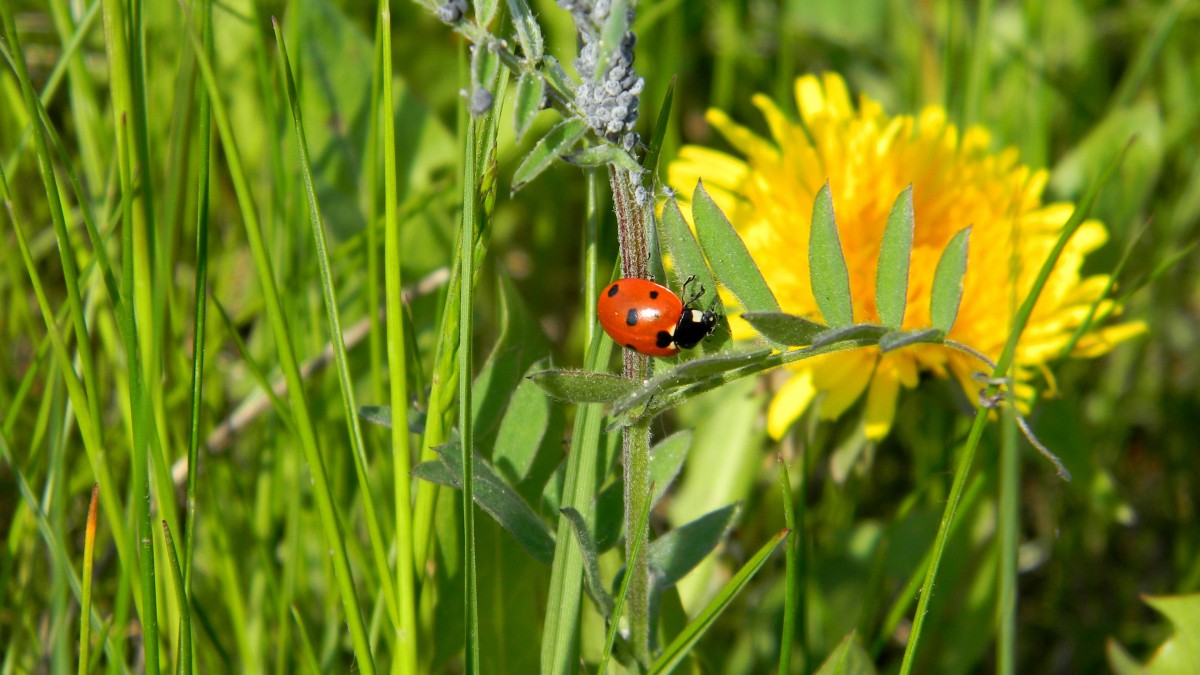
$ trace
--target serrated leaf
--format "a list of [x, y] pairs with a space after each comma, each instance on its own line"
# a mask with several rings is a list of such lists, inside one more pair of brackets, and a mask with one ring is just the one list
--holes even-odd
[[545, 370], [528, 376], [552, 397], [574, 403], [610, 403], [628, 394], [636, 388], [636, 383], [623, 377], [609, 374], [580, 371], [554, 370]]
[[967, 227], [956, 234], [945, 247], [935, 272], [930, 301], [930, 314], [934, 328], [949, 334], [955, 322], [963, 291], [963, 283], [967, 267], [970, 227]]
[[697, 235], [701, 247], [714, 273], [721, 281], [738, 299], [746, 310], [753, 312], [779, 312], [779, 305], [752, 257], [729, 220], [709, 195], [700, 180], [693, 194], [692, 211]]
[[593, 79], [595, 83], [603, 80], [613, 64], [615, 56], [620, 48], [621, 42], [629, 29], [630, 21], [628, 0], [611, 0], [609, 7], [609, 12], [601, 33], [601, 38], [597, 53], [597, 67]]
[[[518, 544], [536, 560], [548, 566], [552, 564], [554, 552], [554, 539], [548, 527], [524, 501], [515, 490], [503, 482], [484, 458], [476, 453], [473, 463], [474, 503], [490, 515], [515, 538]], [[461, 489], [462, 481], [462, 462], [457, 443], [450, 443], [434, 448], [450, 477], [452, 488]], [[418, 476], [438, 483], [447, 476], [427, 467]], [[430, 463], [419, 464], [418, 468]]]
[[1166, 675], [1178, 673], [1200, 673], [1200, 593], [1191, 595], [1144, 597], [1144, 601], [1169, 619], [1174, 629], [1174, 635], [1156, 650], [1145, 671], [1149, 675]]
[[533, 73], [526, 72], [520, 76], [516, 89], [514, 111], [514, 127], [517, 138], [521, 138], [531, 125], [541, 108], [545, 95], [545, 83], [541, 77]]
[[[692, 433], [689, 429], [669, 435], [650, 449], [650, 480], [654, 487], [651, 503], [651, 509], [660, 500], [677, 476], [691, 446]], [[620, 540], [624, 514], [624, 480], [618, 479], [605, 488], [596, 499], [594, 508], [596, 524], [596, 548], [602, 552], [611, 549]]]
[[814, 338], [812, 344], [814, 348], [821, 347], [839, 342], [855, 340], [877, 340], [889, 331], [886, 327], [869, 324], [858, 324], [839, 328], [831, 328], [823, 332]]
[[913, 189], [911, 184], [897, 197], [889, 216], [882, 240], [878, 263], [876, 285], [876, 304], [881, 323], [896, 331], [902, 326], [906, 305], [909, 268], [914, 228]]
[[528, 62], [535, 64], [542, 58], [544, 51], [544, 40], [539, 23], [525, 0], [506, 0], [513, 24], [516, 30], [517, 39]]
[[829, 328], [825, 325], [794, 315], [778, 312], [747, 312], [740, 316], [747, 321], [761, 334], [772, 342], [787, 346], [805, 346], [810, 345], [815, 337]]
[[913, 344], [928, 343], [936, 344], [943, 342], [944, 336], [938, 329], [918, 329], [907, 331], [898, 331], [886, 334], [879, 341], [879, 349], [884, 353], [905, 347]]
[[875, 675], [876, 673], [871, 657], [859, 643], [853, 630], [826, 659], [818, 670], [816, 675]]
[[674, 585], [709, 555], [720, 542], [730, 525], [737, 506], [733, 504], [707, 514], [654, 540], [650, 545], [650, 564], [655, 573], [655, 586], [661, 590]]
[[758, 551], [730, 580], [713, 599], [664, 650], [652, 665], [649, 672], [653, 675], [672, 672], [679, 664], [732, 601], [744, 588], [765, 563], [773, 551], [789, 532], [785, 529], [779, 532]]
[[612, 165], [624, 170], [639, 173], [643, 171], [641, 165], [628, 153], [621, 148], [611, 144], [601, 142], [595, 145], [580, 148], [563, 156], [564, 161], [576, 166], [585, 167], [600, 167]]
[[566, 518], [574, 534], [584, 561], [584, 578], [588, 592], [604, 617], [608, 618], [612, 616], [614, 602], [611, 596], [603, 587], [598, 562], [598, 549], [588, 529], [584, 518], [577, 510], [571, 507], [562, 508], [560, 513]]
[[512, 190], [518, 190], [548, 168], [554, 160], [571, 151], [588, 130], [586, 121], [576, 118], [570, 118], [561, 122], [550, 130], [535, 146], [513, 174]]
[[827, 181], [818, 193], [814, 202], [810, 238], [809, 254], [810, 280], [814, 297], [823, 318], [829, 326], [839, 328], [853, 324], [853, 308], [848, 273], [838, 235], [829, 185]]

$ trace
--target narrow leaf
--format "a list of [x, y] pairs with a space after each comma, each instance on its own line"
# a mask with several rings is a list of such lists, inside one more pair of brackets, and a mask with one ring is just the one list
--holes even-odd
[[908, 331], [896, 331], [882, 336], [879, 341], [879, 349], [884, 353], [914, 344], [925, 343], [941, 343], [945, 336], [938, 329], [919, 329]]
[[778, 672], [782, 675], [791, 674], [791, 662], [793, 642], [796, 636], [798, 621], [802, 631], [805, 627], [803, 620], [804, 604], [801, 600], [801, 585], [799, 540], [794, 507], [795, 499], [793, 495], [787, 465], [782, 455], [778, 455], [778, 462], [780, 469], [779, 479], [782, 495], [785, 526], [789, 532], [785, 549], [785, 590], [783, 623], [780, 640], [780, 656]]
[[510, 15], [517, 34], [517, 41], [520, 45], [527, 61], [535, 64], [542, 58], [544, 51], [544, 40], [539, 23], [525, 0], [507, 0]]
[[853, 312], [848, 273], [839, 239], [829, 184], [827, 181], [817, 194], [813, 209], [809, 251], [810, 280], [815, 300], [827, 324], [832, 327], [844, 327], [853, 323]]
[[544, 80], [536, 74], [526, 72], [521, 75], [518, 81], [515, 95], [514, 118], [515, 131], [517, 138], [521, 138], [531, 125], [537, 114], [541, 110], [545, 95], [544, 89], [545, 85]]
[[547, 370], [529, 375], [530, 379], [555, 398], [573, 403], [610, 403], [628, 394], [636, 388], [636, 383], [623, 377], [609, 374], [582, 371]]
[[[513, 489], [503, 482], [482, 457], [477, 454], [473, 457], [474, 503], [494, 518], [498, 523], [512, 534], [515, 540], [536, 560], [546, 565], [551, 565], [554, 551], [554, 540], [547, 526]], [[450, 475], [453, 488], [462, 489], [462, 461], [456, 442], [435, 448]], [[430, 469], [423, 469], [418, 477], [439, 482], [446, 476]]]
[[474, 4], [477, 23], [481, 26], [486, 27], [493, 19], [498, 9], [498, 0], [474, 0], [472, 4]]
[[548, 168], [554, 160], [569, 152], [588, 130], [587, 122], [576, 117], [562, 121], [554, 127], [540, 140], [522, 162], [514, 173], [511, 190], [518, 190]]
[[658, 176], [658, 165], [662, 146], [670, 121], [670, 115], [675, 87], [678, 79], [677, 74], [671, 78], [658, 114], [653, 135], [651, 139], [645, 160], [645, 168], [650, 171], [656, 184]]
[[908, 278], [914, 227], [913, 188], [910, 184], [898, 197], [890, 213], [883, 236], [878, 262], [876, 285], [876, 305], [881, 322], [889, 328], [899, 329], [903, 322], [906, 305]]
[[604, 588], [601, 578], [598, 562], [598, 551], [594, 540], [588, 530], [587, 525], [582, 515], [575, 508], [567, 507], [559, 511], [565, 517], [570, 525], [580, 549], [584, 563], [584, 578], [587, 590], [603, 616], [608, 620], [612, 617], [614, 605], [612, 598]]
[[593, 77], [594, 83], [603, 81], [612, 66], [623, 39], [629, 29], [630, 21], [629, 0], [612, 0], [609, 4], [609, 12], [601, 33], [601, 39], [598, 51], [596, 71]]
[[738, 299], [746, 310], [753, 312], [779, 312], [779, 305], [752, 257], [734, 228], [728, 219], [704, 188], [702, 180], [697, 185], [693, 195], [692, 210], [698, 239], [715, 274]]
[[817, 335], [827, 330], [826, 326], [799, 316], [778, 312], [747, 312], [740, 316], [747, 321], [761, 334], [769, 340], [775, 343], [787, 346], [805, 346], [810, 345]]
[[930, 310], [933, 326], [944, 334], [949, 334], [955, 322], [963, 291], [963, 283], [967, 267], [970, 226], [956, 234], [946, 246], [936, 269], [931, 293]]
[[551, 413], [550, 404], [545, 393], [532, 381], [524, 379], [515, 387], [496, 436], [492, 458], [497, 467], [506, 469], [514, 483], [524, 480], [534, 463], [550, 421]]
[[666, 648], [650, 669], [650, 674], [668, 673], [675, 669], [703, 635], [747, 584], [757, 571], [761, 568], [777, 545], [782, 541], [789, 532], [785, 529], [778, 533], [760, 549], [734, 577], [729, 581], [709, 604]]
[[857, 340], [876, 341], [889, 331], [886, 327], [869, 324], [859, 324], [838, 328], [831, 328], [816, 336], [812, 343], [813, 348], [821, 347], [839, 342]]
[[674, 288], [680, 289], [687, 277], [694, 276], [698, 284], [710, 292], [716, 294], [716, 282], [706, 262], [699, 246], [680, 210], [675, 195], [670, 195], [664, 205], [661, 217], [656, 220], [659, 242], [672, 264], [668, 274]]
[[732, 521], [737, 505], [732, 504], [707, 514], [658, 538], [650, 544], [650, 563], [655, 572], [656, 587], [660, 590], [673, 586], [713, 551], [720, 542]]

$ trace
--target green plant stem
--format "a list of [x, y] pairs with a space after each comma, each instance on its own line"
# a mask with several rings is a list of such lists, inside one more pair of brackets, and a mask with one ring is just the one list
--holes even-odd
[[177, 551], [167, 521], [163, 519], [161, 523], [163, 530], [166, 550], [168, 555], [172, 577], [180, 607], [180, 630], [179, 651], [176, 672], [180, 675], [189, 675], [193, 672], [191, 656], [192, 632], [190, 611], [182, 571], [179, 564]]
[[472, 419], [473, 355], [472, 347], [473, 305], [473, 282], [475, 265], [474, 246], [482, 179], [482, 175], [477, 148], [481, 141], [480, 122], [473, 114], [467, 124], [463, 181], [462, 217], [459, 238], [459, 281], [460, 287], [458, 347], [458, 420], [462, 461], [463, 555], [465, 642], [465, 673], [479, 672], [479, 622], [477, 600], [477, 580], [475, 564], [474, 491], [474, 440]]
[[594, 168], [585, 169], [586, 194], [586, 228], [583, 257], [584, 279], [585, 337], [584, 345], [591, 345], [598, 323], [597, 313], [591, 309], [596, 307], [598, 298], [598, 268], [599, 234], [601, 215], [599, 210], [600, 192], [600, 182], [599, 171]]
[[1010, 405], [1001, 410], [1002, 434], [1000, 457], [998, 544], [997, 622], [998, 636], [996, 647], [996, 675], [1014, 675], [1016, 671], [1016, 630], [1019, 502], [1018, 504], [1019, 474], [1018, 432], [1015, 409]]
[[[1021, 335], [1030, 318], [1038, 298], [1067, 244], [1082, 224], [1095, 202], [1103, 186], [1107, 184], [1123, 160], [1130, 145], [1128, 145], [1112, 160], [1081, 201], [1065, 225], [1054, 247], [1048, 254], [1028, 293], [1015, 314], [1007, 340], [990, 378], [991, 382], [981, 396], [986, 399], [996, 395], [1015, 357]], [[914, 619], [912, 628], [901, 666], [900, 675], [910, 675], [915, 664], [915, 658], [940, 564], [962, 497], [976, 449], [987, 423], [990, 408], [979, 406], [967, 439], [963, 447], [950, 492], [935, 539], [932, 559], [928, 567]]]
[[381, 132], [384, 161], [384, 202], [385, 290], [388, 368], [392, 419], [391, 444], [395, 500], [397, 562], [396, 572], [400, 625], [393, 670], [407, 674], [416, 673], [418, 665], [416, 598], [413, 561], [413, 515], [410, 471], [412, 464], [408, 412], [408, 382], [406, 356], [399, 221], [397, 212], [398, 198], [392, 83], [391, 17], [389, 0], [380, 0], [378, 10], [381, 41], [380, 62], [382, 92], [379, 109], [375, 113]]
[[[652, 498], [649, 486], [650, 417], [647, 417], [624, 429], [622, 439], [626, 544], [626, 573], [631, 575], [628, 600], [631, 641], [635, 658], [646, 669], [652, 660], [650, 650], [650, 600], [651, 580], [648, 555], [632, 556], [636, 550], [648, 551], [648, 540], [637, 542], [637, 536], [648, 537], [648, 531], [639, 532], [636, 527], [638, 515], [646, 508], [646, 502]], [[646, 278], [649, 259], [646, 229], [648, 225], [646, 209], [635, 200], [636, 178], [614, 166], [609, 168], [618, 227], [622, 277], [628, 278]], [[636, 382], [648, 380], [650, 367], [649, 357], [630, 350], [623, 350], [623, 376]]]

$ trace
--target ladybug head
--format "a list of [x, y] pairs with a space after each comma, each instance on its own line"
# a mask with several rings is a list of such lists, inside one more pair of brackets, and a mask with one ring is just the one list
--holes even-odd
[[676, 345], [683, 349], [691, 349], [713, 332], [718, 322], [717, 314], [712, 311], [704, 311], [689, 308], [684, 310], [675, 329], [673, 340]]

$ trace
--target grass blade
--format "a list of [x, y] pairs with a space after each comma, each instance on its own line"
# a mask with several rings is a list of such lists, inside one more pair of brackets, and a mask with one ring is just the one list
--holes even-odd
[[348, 366], [339, 310], [330, 266], [328, 249], [319, 205], [316, 197], [303, 121], [298, 101], [293, 73], [283, 37], [277, 21], [274, 26], [279, 56], [283, 71], [286, 98], [290, 108], [297, 145], [298, 156], [314, 241], [330, 339], [333, 349], [341, 397], [364, 514], [377, 575], [381, 583], [386, 607], [397, 633], [404, 631], [399, 612], [396, 587], [387, 562], [387, 546], [375, 509], [375, 503], [367, 471], [368, 462], [354, 394], [354, 388]]
[[670, 643], [651, 667], [650, 672], [653, 675], [672, 671], [691, 650], [707, 630], [760, 569], [778, 544], [788, 535], [789, 531], [785, 528], [769, 540], [731, 579], [708, 605], [688, 624], [687, 628]]
[[193, 670], [192, 657], [192, 634], [190, 610], [182, 571], [180, 567], [177, 551], [166, 519], [161, 522], [173, 583], [180, 608], [180, 614], [181, 620], [180, 629], [179, 652], [177, 658], [176, 672], [182, 675], [190, 675]]
[[781, 455], [778, 459], [780, 470], [779, 479], [783, 501], [785, 527], [788, 531], [785, 553], [785, 593], [783, 623], [780, 642], [779, 675], [791, 675], [792, 648], [798, 624], [804, 625], [799, 616], [805, 606], [800, 602], [801, 582], [798, 572], [799, 542], [803, 533], [796, 528], [794, 501], [786, 463]]
[[[604, 675], [611, 658], [612, 651], [621, 616], [630, 585], [632, 575], [623, 575], [622, 582], [615, 600], [609, 623], [602, 660], [598, 671], [599, 675]], [[637, 523], [637, 529], [630, 552], [630, 559], [636, 558], [641, 552], [641, 545], [647, 538], [645, 534], [653, 501], [646, 499], [645, 506], [639, 516]]]
[[288, 384], [288, 396], [302, 450], [311, 475], [313, 494], [320, 517], [324, 539], [331, 552], [330, 556], [340, 597], [342, 601], [358, 667], [365, 673], [374, 675], [375, 667], [346, 549], [346, 545], [304, 387], [269, 253], [263, 237], [257, 208], [241, 158], [228, 113], [221, 98], [212, 64], [201, 47], [199, 37], [189, 30], [189, 36], [197, 53], [197, 61], [212, 107], [212, 115], [222, 142], [231, 183], [241, 212], [255, 270], [264, 298], [264, 307], [277, 350], [281, 369]]
[[99, 484], [93, 484], [85, 532], [85, 546], [84, 550], [80, 629], [78, 675], [86, 675], [89, 658], [90, 638], [90, 621], [92, 605], [92, 588], [94, 568], [95, 539], [98, 515], [99, 491]]

